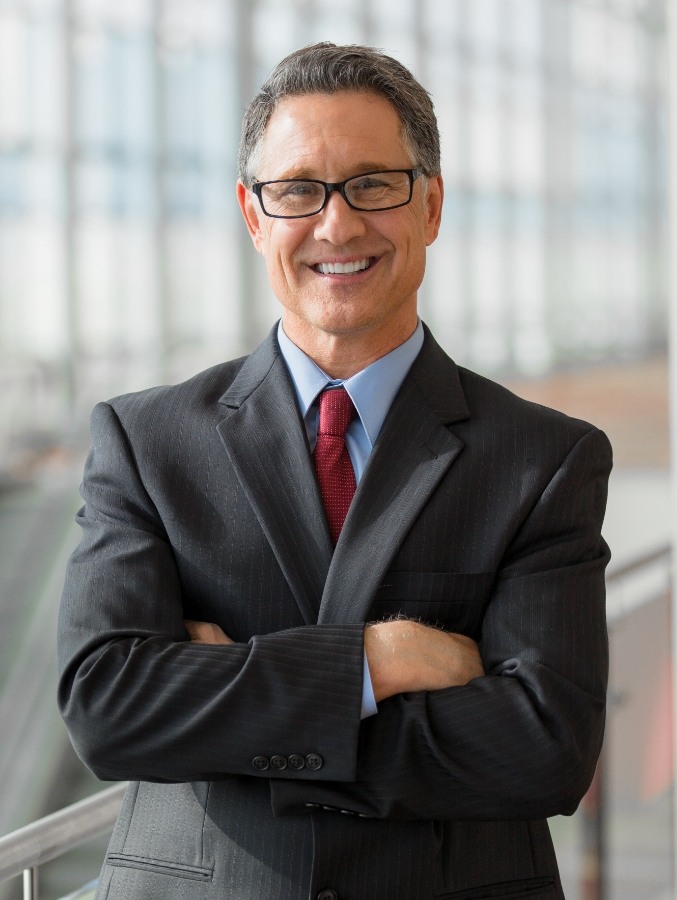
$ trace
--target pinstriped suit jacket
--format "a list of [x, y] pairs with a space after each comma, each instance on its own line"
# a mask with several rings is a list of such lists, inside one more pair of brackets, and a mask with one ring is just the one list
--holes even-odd
[[[519, 399], [494, 383], [455, 366], [426, 331], [425, 342], [385, 421], [333, 554], [295, 396], [273, 332], [251, 356], [204, 371], [184, 384], [123, 396], [96, 408], [92, 421], [93, 444], [83, 482], [82, 542], [70, 561], [60, 615], [60, 705], [79, 755], [100, 778], [133, 780], [110, 845], [97, 896], [99, 900], [339, 898], [343, 900], [419, 900], [500, 897], [550, 899], [563, 897], [545, 817], [573, 811], [590, 781], [602, 738], [607, 665], [603, 572], [609, 554], [600, 534], [610, 462], [609, 441], [591, 425]], [[363, 622], [402, 613], [478, 639], [487, 675], [460, 688], [395, 696], [379, 704], [379, 714], [360, 723]], [[184, 618], [217, 622], [237, 643], [227, 647], [190, 644], [182, 624]]]

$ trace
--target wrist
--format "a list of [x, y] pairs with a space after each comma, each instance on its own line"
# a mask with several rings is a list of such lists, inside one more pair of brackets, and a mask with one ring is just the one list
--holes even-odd
[[398, 645], [406, 628], [410, 623], [405, 620], [398, 620], [391, 622], [381, 622], [365, 627], [364, 646], [375, 698], [377, 702], [404, 691], [408, 689], [403, 670], [401, 655], [398, 651]]

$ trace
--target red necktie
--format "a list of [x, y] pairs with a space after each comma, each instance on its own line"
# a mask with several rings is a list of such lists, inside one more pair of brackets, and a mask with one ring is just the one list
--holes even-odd
[[320, 394], [319, 405], [319, 424], [316, 444], [313, 456], [319, 486], [333, 543], [336, 544], [354, 494], [356, 485], [354, 472], [345, 442], [345, 434], [356, 413], [352, 400], [344, 388], [326, 389]]

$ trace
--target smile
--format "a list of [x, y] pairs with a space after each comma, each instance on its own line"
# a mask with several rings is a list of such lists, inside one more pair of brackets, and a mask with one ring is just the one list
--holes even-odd
[[365, 270], [371, 267], [376, 258], [372, 257], [360, 260], [342, 263], [340, 262], [333, 262], [319, 263], [313, 266], [313, 269], [320, 274], [325, 275], [351, 275]]

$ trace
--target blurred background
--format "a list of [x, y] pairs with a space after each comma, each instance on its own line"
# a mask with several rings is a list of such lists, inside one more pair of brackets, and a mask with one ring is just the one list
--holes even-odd
[[[612, 664], [607, 741], [595, 784], [576, 816], [552, 822], [568, 900], [672, 899], [672, 754], [668, 466], [668, 195], [667, 0], [63, 0], [0, 0], [0, 835], [101, 787], [75, 758], [55, 708], [54, 626], [66, 559], [78, 537], [73, 521], [91, 406], [99, 399], [158, 383], [177, 381], [213, 363], [249, 351], [280, 315], [235, 204], [235, 159], [242, 113], [264, 76], [289, 50], [319, 40], [376, 44], [408, 65], [432, 94], [441, 128], [446, 201], [442, 232], [431, 250], [420, 302], [422, 316], [455, 360], [502, 382], [523, 395], [592, 421], [610, 434], [616, 458], [605, 531], [614, 555], [609, 583]], [[44, 868], [42, 897], [58, 898], [97, 874], [105, 845]], [[18, 884], [0, 885], [1, 900], [20, 896]]]

